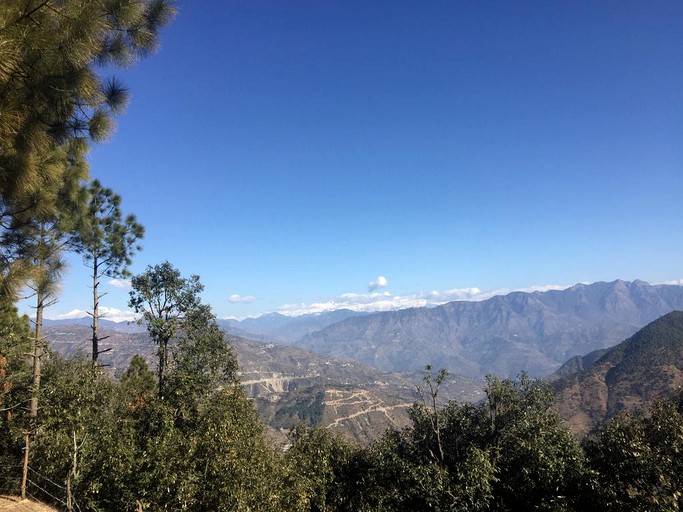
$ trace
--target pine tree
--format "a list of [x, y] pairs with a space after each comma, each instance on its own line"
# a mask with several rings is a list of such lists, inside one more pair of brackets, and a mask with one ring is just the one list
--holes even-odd
[[[39, 216], [44, 208], [51, 208], [50, 197], [41, 196], [41, 190], [63, 180], [62, 165], [45, 165], [45, 157], [60, 149], [72, 154], [75, 146], [79, 146], [77, 153], [85, 154], [90, 141], [104, 140], [113, 130], [113, 116], [125, 108], [128, 92], [119, 80], [99, 75], [111, 67], [125, 67], [156, 49], [159, 29], [170, 21], [174, 10], [166, 0], [4, 0], [0, 4], [0, 232], [5, 232], [16, 225], [14, 217], [18, 215]], [[0, 273], [3, 296], [12, 298], [31, 273], [30, 265], [16, 256], [16, 246], [4, 243], [0, 257]]]
[[99, 342], [107, 338], [101, 338], [99, 332], [99, 301], [105, 294], [99, 292], [100, 279], [104, 277], [117, 278], [125, 278], [131, 276], [128, 270], [133, 254], [142, 248], [135, 243], [144, 236], [144, 228], [138, 223], [133, 215], [129, 215], [124, 218], [120, 207], [121, 197], [110, 189], [103, 187], [98, 180], [94, 180], [88, 188], [89, 196], [87, 214], [82, 221], [75, 240], [75, 248], [83, 257], [85, 265], [91, 269], [92, 283], [92, 356], [93, 365], [98, 366], [98, 357], [102, 352], [99, 348]]
[[4, 0], [0, 9], [0, 118], [0, 170], [0, 195], [8, 198], [40, 188], [44, 177], [33, 157], [73, 137], [102, 140], [112, 131], [112, 115], [121, 111], [127, 100], [126, 90], [118, 80], [101, 78], [96, 71], [107, 65], [125, 67], [156, 49], [158, 30], [172, 19], [173, 11], [166, 0], [93, 0], [86, 2], [74, 0]]
[[42, 153], [37, 163], [51, 178], [43, 181], [40, 187], [14, 201], [9, 209], [3, 210], [7, 217], [0, 216], [0, 297], [9, 302], [15, 301], [22, 287], [33, 275], [36, 243], [41, 224], [54, 223], [64, 226], [67, 221], [71, 224], [70, 230], [82, 215], [82, 211], [71, 207], [82, 201], [84, 194], [82, 183], [88, 176], [88, 166], [85, 160], [85, 146], [76, 140]]
[[27, 286], [35, 300], [36, 315], [34, 329], [33, 346], [31, 351], [32, 381], [29, 415], [30, 426], [25, 435], [24, 478], [22, 486], [22, 496], [25, 491], [25, 484], [31, 439], [35, 435], [38, 419], [38, 401], [41, 379], [41, 363], [44, 351], [42, 329], [44, 309], [55, 303], [61, 274], [64, 269], [62, 253], [69, 245], [78, 221], [82, 214], [85, 204], [85, 190], [81, 184], [87, 169], [80, 154], [68, 154], [55, 150], [50, 155], [55, 165], [63, 165], [62, 175], [63, 181], [41, 189], [34, 194], [42, 196], [35, 199], [45, 205], [50, 204], [52, 208], [43, 208], [39, 215], [26, 209], [12, 217], [12, 227], [6, 233], [16, 237], [16, 246], [20, 249], [19, 256], [31, 269]]

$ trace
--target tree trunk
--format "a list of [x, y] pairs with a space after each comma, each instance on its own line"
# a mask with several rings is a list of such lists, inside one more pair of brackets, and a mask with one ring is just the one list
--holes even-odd
[[23, 463], [23, 470], [21, 486], [21, 495], [24, 500], [26, 496], [26, 488], [28, 472], [28, 465], [30, 453], [30, 446], [37, 420], [38, 412], [38, 394], [40, 389], [41, 371], [42, 343], [42, 327], [44, 303], [45, 299], [44, 294], [38, 290], [37, 295], [35, 327], [33, 345], [33, 384], [31, 392], [29, 415], [29, 427], [25, 434], [25, 443]]
[[30, 432], [26, 431], [24, 435], [25, 441], [24, 453], [23, 462], [23, 468], [21, 486], [21, 498], [26, 500], [26, 488], [28, 472], [29, 449], [30, 443]]
[[40, 387], [41, 373], [42, 343], [42, 330], [44, 303], [45, 299], [43, 293], [39, 291], [37, 295], [36, 318], [35, 325], [33, 349], [33, 384], [30, 403], [30, 412], [29, 416], [34, 423], [38, 413], [38, 395]]
[[92, 325], [92, 355], [93, 367], [97, 367], [98, 363], [99, 349], [99, 338], [98, 325], [99, 315], [98, 276], [98, 265], [97, 258], [94, 258], [93, 263], [93, 302]]
[[166, 340], [162, 340], [159, 346], [159, 355], [158, 378], [158, 393], [159, 397], [163, 397], [164, 385], [166, 368], [168, 363], [168, 345], [169, 341], [167, 338]]
[[73, 443], [72, 466], [71, 470], [67, 476], [66, 487], [66, 506], [68, 512], [73, 512], [73, 507], [72, 480], [76, 478], [78, 474], [78, 467], [77, 463], [78, 459], [78, 449], [76, 437], [76, 432], [72, 430], [73, 438]]

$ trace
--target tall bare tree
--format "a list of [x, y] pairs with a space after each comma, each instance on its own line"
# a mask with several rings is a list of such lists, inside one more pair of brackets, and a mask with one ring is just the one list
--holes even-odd
[[92, 364], [97, 367], [99, 355], [104, 352], [99, 346], [99, 342], [107, 338], [99, 334], [100, 300], [106, 293], [100, 293], [100, 281], [102, 277], [117, 278], [126, 278], [130, 276], [128, 267], [135, 252], [142, 249], [136, 242], [144, 236], [144, 227], [137, 223], [135, 216], [131, 215], [124, 217], [120, 207], [121, 197], [111, 189], [103, 187], [98, 180], [94, 180], [88, 188], [89, 195], [87, 213], [82, 221], [75, 240], [75, 250], [83, 256], [84, 264], [91, 269], [92, 285], [92, 311], [88, 314], [92, 315]]

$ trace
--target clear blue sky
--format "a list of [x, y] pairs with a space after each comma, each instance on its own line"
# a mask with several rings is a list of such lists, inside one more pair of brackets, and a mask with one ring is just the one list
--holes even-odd
[[[91, 174], [123, 195], [123, 209], [136, 214], [147, 230], [143, 251], [135, 259], [134, 272], [167, 259], [187, 274], [198, 273], [206, 286], [204, 298], [219, 316], [243, 316], [300, 304], [300, 311], [375, 301], [409, 305], [413, 299], [457, 297], [446, 290], [476, 287], [481, 291], [618, 279], [660, 282], [683, 278], [683, 2], [674, 1], [571, 1], [480, 2], [181, 0], [175, 22], [163, 31], [160, 51], [127, 71], [117, 73], [131, 90], [131, 102], [112, 139], [91, 152]], [[89, 307], [88, 279], [77, 258], [73, 258], [60, 300], [47, 316]], [[127, 292], [112, 287], [104, 305], [125, 310]], [[368, 282], [386, 277], [369, 296]], [[479, 296], [477, 290], [462, 293], [463, 298]]]

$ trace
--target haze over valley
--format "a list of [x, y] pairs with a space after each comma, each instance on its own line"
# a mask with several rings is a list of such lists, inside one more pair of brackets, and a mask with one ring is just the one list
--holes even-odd
[[[407, 408], [420, 398], [416, 391], [427, 365], [447, 369], [450, 375], [441, 391], [440, 400], [480, 401], [486, 375], [514, 378], [524, 371], [533, 377], [547, 377], [563, 366], [575, 368], [574, 360], [588, 354], [602, 354], [654, 320], [675, 310], [683, 310], [683, 285], [650, 285], [642, 281], [619, 281], [577, 285], [565, 289], [540, 292], [516, 292], [476, 302], [458, 301], [435, 307], [363, 314], [347, 310], [295, 317], [271, 314], [239, 321], [220, 321], [239, 359], [241, 380], [265, 422], [282, 438], [299, 421], [335, 429], [362, 443], [376, 438], [388, 428], [401, 428], [408, 424]], [[154, 367], [155, 346], [138, 324], [104, 322], [103, 327], [111, 331], [105, 346], [113, 350], [103, 358], [114, 372], [122, 372], [136, 353], [144, 355]], [[89, 318], [83, 316], [80, 327], [69, 320], [46, 321], [48, 338], [54, 349], [68, 356], [88, 351]]]

